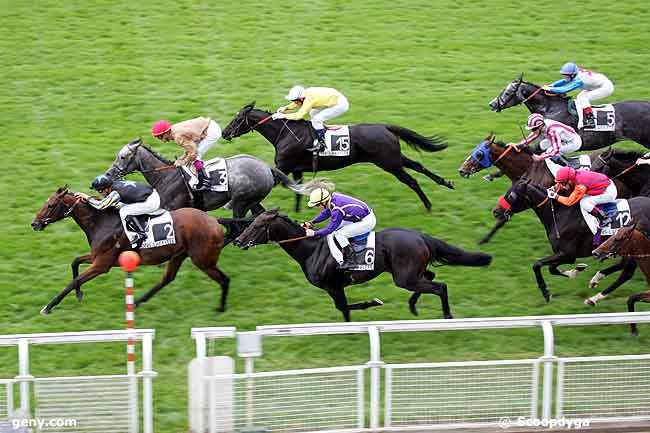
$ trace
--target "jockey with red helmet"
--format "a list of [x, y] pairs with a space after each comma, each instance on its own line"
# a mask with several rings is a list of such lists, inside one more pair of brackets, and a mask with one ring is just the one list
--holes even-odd
[[203, 191], [210, 188], [210, 184], [204, 169], [202, 158], [205, 153], [212, 147], [221, 136], [221, 129], [215, 121], [207, 117], [200, 117], [173, 124], [165, 120], [159, 120], [151, 128], [152, 136], [163, 141], [174, 141], [184, 149], [184, 153], [175, 163], [176, 166], [188, 165], [193, 165], [197, 171], [199, 183], [196, 188], [197, 191]]
[[518, 145], [526, 145], [532, 142], [538, 138], [542, 138], [539, 144], [540, 149], [545, 151], [539, 155], [533, 155], [533, 159], [538, 161], [553, 157], [561, 156], [565, 154], [577, 151], [581, 148], [582, 142], [580, 135], [571, 127], [555, 120], [545, 119], [544, 116], [538, 113], [533, 113], [528, 117], [526, 129], [532, 131], [526, 138], [518, 143]]
[[564, 78], [551, 84], [543, 87], [543, 89], [551, 93], [558, 94], [564, 94], [576, 89], [582, 88], [583, 89], [576, 97], [576, 108], [579, 114], [578, 129], [585, 127], [590, 128], [596, 128], [595, 119], [591, 105], [591, 101], [604, 98], [611, 95], [614, 90], [614, 85], [605, 75], [579, 67], [574, 62], [567, 62], [561, 68], [560, 73]]
[[[584, 216], [590, 214], [596, 217], [600, 220], [600, 225], [606, 225], [611, 222], [610, 218], [601, 210], [596, 205], [615, 201], [617, 197], [617, 190], [613, 181], [607, 175], [587, 170], [575, 170], [574, 168], [565, 166], [560, 168], [555, 176], [556, 185], [548, 189], [547, 193], [549, 198], [554, 199], [566, 206], [571, 206], [579, 201], [581, 210]], [[568, 197], [558, 195], [557, 190], [567, 190], [572, 192]]]

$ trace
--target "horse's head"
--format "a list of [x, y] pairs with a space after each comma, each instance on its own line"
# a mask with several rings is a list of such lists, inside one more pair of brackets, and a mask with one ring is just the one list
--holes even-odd
[[497, 205], [493, 210], [493, 215], [498, 219], [506, 218], [510, 219], [513, 214], [521, 212], [535, 206], [540, 206], [546, 198], [546, 194], [544, 190], [536, 186], [531, 184], [529, 180], [523, 179], [514, 183], [505, 195], [499, 197]]
[[648, 241], [640, 231], [636, 229], [636, 223], [633, 224], [623, 227], [618, 230], [616, 234], [612, 236], [594, 250], [591, 252], [594, 258], [600, 261], [620, 255], [632, 255], [635, 249], [634, 241], [643, 238]]
[[459, 169], [459, 174], [463, 177], [467, 178], [480, 171], [491, 166], [493, 162], [492, 156], [492, 152], [495, 136], [490, 132], [485, 139], [478, 144], [466, 159]]
[[60, 220], [70, 215], [70, 214], [79, 201], [80, 200], [75, 198], [73, 194], [69, 193], [68, 186], [66, 185], [57, 189], [46, 201], [41, 209], [37, 213], [31, 225], [34, 231], [43, 231], [48, 225]]
[[138, 150], [143, 143], [141, 138], [138, 138], [123, 146], [120, 150], [111, 166], [106, 173], [106, 175], [115, 179], [120, 178], [137, 170], [138, 168], [138, 164], [136, 156]]
[[490, 101], [489, 105], [492, 111], [499, 112], [503, 110], [520, 104], [529, 98], [540, 87], [536, 85], [523, 80], [523, 73], [515, 80], [511, 81], [499, 95]]
[[279, 214], [278, 209], [274, 209], [265, 212], [258, 215], [250, 225], [237, 237], [233, 243], [244, 250], [254, 246], [284, 239], [292, 235], [288, 233], [298, 230], [299, 226], [284, 215]]
[[253, 131], [258, 126], [258, 122], [263, 116], [264, 111], [255, 109], [255, 101], [254, 101], [242, 107], [228, 125], [224, 129], [221, 136], [226, 140], [230, 141], [232, 139]]

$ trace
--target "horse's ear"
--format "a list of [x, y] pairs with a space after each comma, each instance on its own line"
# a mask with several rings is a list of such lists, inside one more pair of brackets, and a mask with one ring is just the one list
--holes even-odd
[[492, 144], [494, 143], [496, 137], [495, 136], [493, 130], [492, 132], [491, 130], [486, 138], [488, 141], [489, 139], [489, 143]]
[[266, 211], [270, 214], [275, 214], [275, 215], [279, 214], [280, 208], [278, 207], [271, 209], [268, 211]]
[[244, 111], [249, 112], [255, 107], [256, 102], [254, 99], [252, 102], [248, 104], [244, 107]]
[[523, 71], [518, 78], [519, 83], [520, 82], [523, 82], [523, 78], [524, 74]]

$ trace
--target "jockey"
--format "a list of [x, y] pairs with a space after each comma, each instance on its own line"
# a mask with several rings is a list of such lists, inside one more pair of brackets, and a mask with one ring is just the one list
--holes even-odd
[[[539, 146], [544, 152], [539, 155], [533, 155], [534, 161], [540, 161], [547, 158], [556, 157], [562, 161], [563, 155], [572, 152], [578, 151], [582, 144], [581, 136], [571, 127], [560, 122], [545, 118], [540, 113], [533, 113], [528, 117], [526, 129], [532, 132], [523, 140], [516, 145], [527, 145], [539, 137], [543, 137], [539, 144]], [[567, 165], [565, 161], [560, 165]]]
[[158, 192], [152, 187], [146, 184], [132, 181], [126, 181], [114, 180], [105, 175], [100, 175], [95, 178], [90, 187], [104, 196], [105, 198], [101, 200], [91, 197], [84, 193], [79, 192], [75, 194], [78, 198], [83, 199], [96, 209], [102, 210], [111, 207], [119, 209], [119, 213], [124, 225], [125, 231], [134, 231], [137, 235], [134, 244], [146, 238], [146, 231], [133, 216], [138, 215], [144, 215], [154, 213], [160, 209], [160, 198]]
[[[310, 221], [303, 224], [307, 237], [321, 237], [333, 233], [334, 237], [343, 250], [343, 257], [344, 263], [339, 263], [339, 268], [344, 269], [356, 266], [354, 262], [354, 252], [347, 238], [363, 234], [372, 231], [376, 224], [376, 218], [371, 208], [363, 202], [355, 198], [338, 193], [333, 193], [323, 188], [316, 188], [311, 192], [308, 206], [322, 209], [321, 213]], [[312, 230], [315, 224], [326, 220], [330, 217], [330, 222], [327, 227], [316, 231]]]
[[[611, 220], [605, 212], [595, 206], [599, 204], [607, 203], [615, 201], [617, 197], [617, 190], [613, 181], [609, 179], [606, 175], [588, 170], [576, 170], [571, 167], [562, 167], [557, 172], [555, 178], [556, 185], [547, 190], [547, 194], [549, 198], [554, 199], [566, 206], [571, 206], [579, 201], [581, 210], [584, 216], [590, 214], [594, 216], [598, 219], [601, 226], [611, 223]], [[562, 189], [572, 191], [568, 197], [558, 196], [557, 191]]]
[[[313, 87], [305, 88], [298, 85], [291, 88], [285, 99], [292, 101], [289, 104], [278, 108], [277, 112], [272, 115], [273, 119], [299, 120], [305, 117], [309, 113], [314, 130], [318, 141], [306, 149], [308, 151], [317, 151], [325, 149], [325, 144], [324, 140], [326, 130], [323, 122], [344, 114], [349, 108], [349, 103], [345, 96], [336, 89], [324, 87]], [[288, 111], [296, 111], [292, 113], [284, 114]]]
[[170, 141], [174, 141], [184, 149], [184, 153], [175, 163], [176, 166], [188, 166], [193, 165], [197, 172], [198, 178], [197, 191], [209, 190], [211, 186], [205, 171], [202, 159], [203, 155], [214, 145], [221, 136], [221, 129], [215, 121], [207, 117], [198, 117], [193, 119], [187, 120], [173, 125], [165, 120], [159, 120], [153, 125], [151, 130], [153, 137], [157, 138], [165, 142]]
[[543, 86], [543, 89], [551, 93], [558, 94], [564, 94], [579, 88], [583, 89], [576, 97], [576, 108], [580, 114], [578, 126], [579, 129], [583, 128], [583, 118], [584, 120], [584, 127], [591, 128], [596, 128], [595, 119], [590, 102], [594, 100], [601, 99], [611, 95], [614, 90], [613, 83], [603, 74], [580, 68], [575, 63], [569, 62], [563, 65], [560, 72], [565, 78], [552, 83], [551, 85]]

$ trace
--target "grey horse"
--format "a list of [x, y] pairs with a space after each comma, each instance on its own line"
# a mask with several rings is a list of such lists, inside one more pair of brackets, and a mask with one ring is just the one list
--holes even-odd
[[119, 178], [139, 170], [150, 185], [156, 188], [161, 198], [161, 207], [171, 210], [187, 207], [192, 207], [207, 211], [217, 209], [229, 204], [235, 218], [243, 218], [250, 210], [254, 216], [264, 211], [260, 203], [276, 185], [293, 186], [293, 181], [280, 171], [271, 167], [261, 160], [249, 155], [237, 155], [226, 159], [229, 190], [225, 192], [209, 191], [198, 193], [190, 189], [182, 173], [181, 168], [175, 167], [171, 161], [167, 160], [144, 145], [141, 139], [136, 139], [127, 144], [119, 151], [115, 160], [106, 173], [110, 177]]

